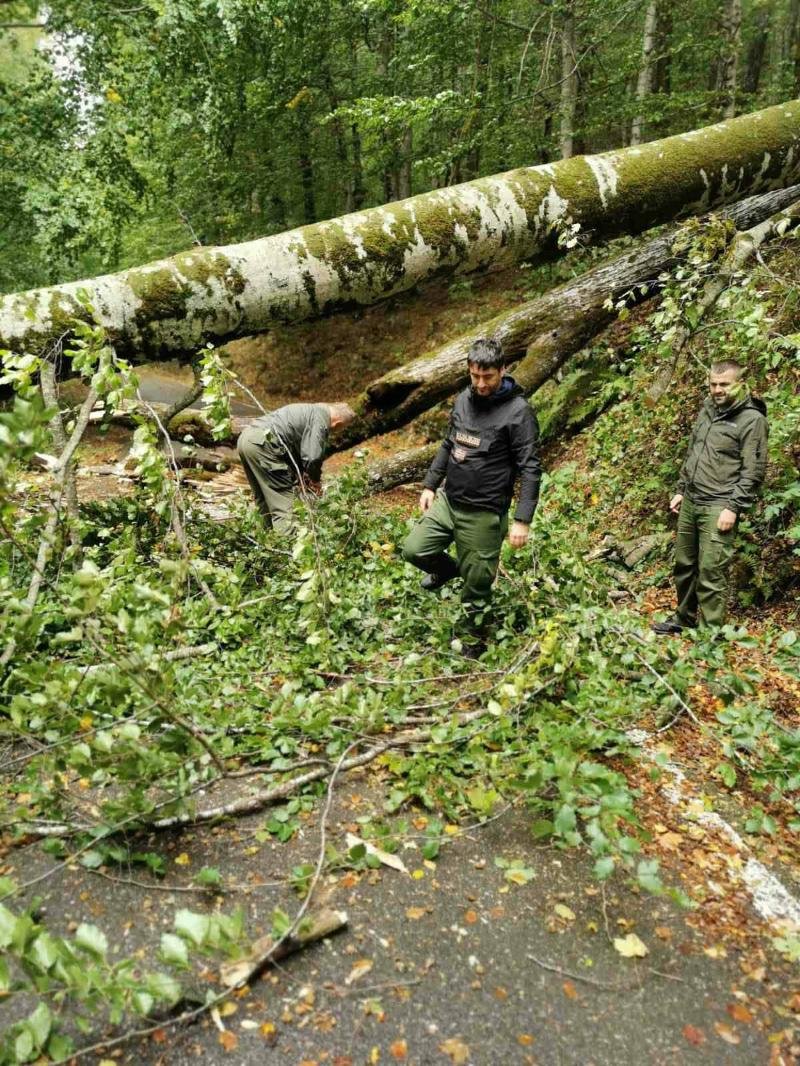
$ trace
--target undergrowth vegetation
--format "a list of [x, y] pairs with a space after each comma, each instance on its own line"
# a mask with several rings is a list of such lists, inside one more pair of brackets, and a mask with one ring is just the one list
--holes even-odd
[[[434, 861], [446, 840], [440, 817], [471, 824], [515, 804], [528, 810], [532, 841], [588, 850], [600, 881], [616, 874], [637, 888], [692, 904], [662, 877], [637, 813], [637, 793], [626, 774], [648, 742], [689, 714], [718, 752], [718, 786], [746, 790], [752, 798], [749, 831], [771, 835], [779, 825], [800, 831], [800, 737], [760, 693], [758, 661], [800, 678], [800, 638], [792, 631], [755, 637], [736, 627], [687, 643], [658, 643], [634, 606], [619, 606], [617, 573], [588, 557], [600, 530], [620, 504], [648, 525], [658, 524], [695, 404], [678, 390], [654, 408], [644, 398], [652, 355], [669, 321], [634, 334], [637, 369], [626, 368], [613, 383], [615, 406], [593, 426], [587, 466], [564, 465], [547, 479], [529, 550], [504, 554], [494, 602], [492, 644], [477, 665], [461, 658], [462, 613], [456, 589], [428, 597], [398, 555], [409, 521], [400, 512], [380, 510], [367, 498], [365, 470], [355, 463], [313, 505], [300, 505], [298, 534], [286, 543], [242, 508], [226, 523], [213, 522], [179, 488], [150, 421], [135, 434], [139, 480], [135, 495], [68, 512], [62, 488], [49, 498], [25, 495], [25, 463], [49, 449], [47, 428], [53, 416], [32, 387], [37, 361], [6, 362], [18, 399], [1, 417], [0, 512], [4, 536], [0, 557], [2, 676], [2, 820], [9, 846], [42, 839], [55, 869], [70, 861], [91, 870], [131, 862], [159, 877], [165, 869], [160, 853], [140, 846], [140, 835], [264, 810], [266, 833], [285, 842], [298, 829], [297, 811], [313, 807], [348, 767], [372, 763], [380, 772], [387, 816], [420, 805], [432, 813], [424, 855]], [[242, 953], [245, 935], [240, 916], [180, 911], [161, 943], [161, 966], [145, 970], [133, 960], [111, 963], [104, 931], [86, 923], [69, 936], [46, 926], [30, 888], [5, 877], [0, 884], [0, 992], [25, 1008], [5, 1034], [0, 1062], [67, 1057], [79, 1030], [135, 1012], [147, 1018], [190, 995], [179, 979], [193, 951]], [[743, 277], [727, 298], [726, 319], [705, 334], [711, 350], [750, 352], [772, 417], [771, 477], [764, 502], [742, 528], [752, 596], [768, 597], [786, 578], [782, 558], [798, 550], [797, 483], [789, 458], [798, 438], [797, 338], [775, 331], [759, 285]], [[110, 409], [136, 387], [130, 369], [116, 359], [99, 330], [88, 330], [78, 348], [77, 365]], [[336, 866], [364, 864], [364, 852], [331, 844], [323, 860]], [[714, 697], [714, 713], [700, 721], [691, 710], [692, 693], [701, 684]], [[209, 398], [219, 400], [224, 374], [209, 355], [203, 374]], [[397, 846], [387, 822], [363, 827], [384, 849]], [[311, 886], [311, 867], [288, 872], [302, 896]], [[226, 876], [208, 868], [198, 880], [224, 893]], [[647, 771], [657, 781], [665, 757], [652, 750]], [[290, 917], [274, 914], [276, 937], [293, 927]]]

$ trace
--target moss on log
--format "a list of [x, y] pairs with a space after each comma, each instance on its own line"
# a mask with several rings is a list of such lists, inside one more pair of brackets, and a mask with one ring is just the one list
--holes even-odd
[[141, 361], [169, 354], [191, 353], [208, 340], [215, 343], [268, 329], [273, 323], [296, 321], [357, 305], [366, 305], [407, 289], [434, 275], [500, 265], [530, 257], [552, 240], [553, 229], [571, 218], [594, 238], [625, 232], [635, 233], [683, 214], [697, 213], [760, 192], [789, 185], [800, 177], [800, 101], [792, 101], [755, 113], [637, 147], [512, 171], [242, 244], [213, 248], [200, 248], [124, 272], [0, 298], [0, 348], [38, 352], [71, 329], [72, 319], [88, 317], [80, 299], [82, 289], [120, 352]]

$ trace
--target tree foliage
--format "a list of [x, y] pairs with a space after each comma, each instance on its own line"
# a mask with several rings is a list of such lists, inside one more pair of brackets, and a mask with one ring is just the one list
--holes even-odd
[[[55, 0], [39, 15], [38, 5], [19, 0], [2, 7], [8, 29], [0, 31], [0, 47], [8, 59], [0, 85], [0, 121], [6, 146], [0, 173], [4, 204], [3, 250], [17, 250], [0, 281], [7, 292], [142, 261], [189, 246], [239, 241], [497, 171], [558, 158], [566, 129], [575, 151], [599, 151], [629, 143], [633, 126], [644, 140], [699, 126], [722, 115], [732, 100], [736, 114], [785, 99], [795, 94], [799, 30], [794, 6], [786, 0], [747, 1], [734, 42], [740, 74], [731, 98], [726, 6], [718, 0], [658, 6], [648, 59], [650, 76], [641, 82], [646, 5], [625, 4], [609, 19], [607, 6], [590, 0], [529, 6], [513, 0], [460, 3], [449, 0], [224, 0], [152, 0], [126, 9], [100, 0]], [[562, 40], [570, 24], [572, 63], [564, 67]], [[42, 30], [15, 28], [44, 18]], [[565, 100], [565, 75], [575, 91]]]

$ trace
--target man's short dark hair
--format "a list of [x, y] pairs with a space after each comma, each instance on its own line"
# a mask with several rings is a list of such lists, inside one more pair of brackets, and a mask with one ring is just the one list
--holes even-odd
[[745, 374], [745, 369], [744, 365], [736, 360], [731, 359], [712, 362], [709, 372], [717, 374], [733, 371], [737, 374], [737, 378], [741, 378]]
[[499, 369], [505, 366], [505, 357], [500, 342], [492, 338], [482, 338], [472, 342], [467, 358], [468, 365], [475, 365], [482, 369]]

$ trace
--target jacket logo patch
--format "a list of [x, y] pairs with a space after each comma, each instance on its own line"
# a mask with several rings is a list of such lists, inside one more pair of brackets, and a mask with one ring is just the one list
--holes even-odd
[[459, 446], [454, 448], [452, 454], [452, 458], [457, 462], [461, 462], [467, 457], [467, 452], [465, 448]]
[[459, 431], [455, 435], [455, 440], [457, 443], [471, 447], [479, 447], [481, 443], [481, 437], [472, 435]]

